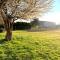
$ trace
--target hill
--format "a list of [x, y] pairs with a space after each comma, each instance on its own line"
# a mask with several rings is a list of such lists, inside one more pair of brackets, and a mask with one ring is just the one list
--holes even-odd
[[47, 21], [39, 21], [39, 25], [40, 27], [49, 28], [55, 28], [56, 27], [56, 23]]

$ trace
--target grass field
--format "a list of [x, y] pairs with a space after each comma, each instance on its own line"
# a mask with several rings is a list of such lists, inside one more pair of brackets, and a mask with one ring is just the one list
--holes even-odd
[[0, 33], [0, 60], [60, 60], [60, 30], [52, 30], [54, 31], [49, 31], [35, 32], [20, 31], [13, 31], [13, 37], [11, 41], [5, 41], [1, 39], [4, 39], [5, 33]]

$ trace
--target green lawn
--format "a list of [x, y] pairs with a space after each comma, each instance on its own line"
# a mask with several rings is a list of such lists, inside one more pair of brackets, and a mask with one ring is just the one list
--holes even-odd
[[13, 31], [13, 37], [11, 41], [5, 41], [3, 40], [5, 35], [5, 33], [0, 33], [0, 60], [60, 60], [60, 30], [55, 30], [53, 31], [49, 31], [35, 32], [20, 31]]

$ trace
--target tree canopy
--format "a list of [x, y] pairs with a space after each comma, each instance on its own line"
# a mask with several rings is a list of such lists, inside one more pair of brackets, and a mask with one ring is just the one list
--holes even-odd
[[[49, 9], [50, 9], [52, 1], [53, 0], [0, 0], [1, 1], [2, 1], [0, 4], [0, 6], [2, 6], [2, 8], [4, 11], [6, 15], [10, 15], [10, 17], [18, 17], [23, 19], [27, 18], [31, 18], [36, 17], [47, 11]], [[1, 5], [1, 4], [2, 4], [3, 5]]]

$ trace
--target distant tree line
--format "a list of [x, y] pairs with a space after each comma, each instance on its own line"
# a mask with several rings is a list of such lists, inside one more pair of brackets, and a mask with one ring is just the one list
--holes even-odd
[[[31, 23], [21, 22], [17, 22], [13, 24], [13, 30], [24, 30], [31, 29], [32, 25]], [[4, 25], [0, 25], [0, 32], [3, 32], [4, 30]]]
[[38, 23], [40, 22], [38, 18], [34, 18], [33, 21], [29, 22], [31, 23], [23, 22], [17, 22], [13, 24], [13, 30], [27, 30], [32, 28], [40, 24]]
[[[34, 18], [36, 19], [32, 19], [34, 20], [29, 23], [25, 22], [17, 22], [13, 24], [13, 30], [26, 30], [31, 29], [31, 28], [36, 26], [39, 25], [39, 21], [38, 18]], [[0, 31], [1, 33], [4, 29], [4, 25], [0, 25]]]
[[13, 30], [24, 30], [32, 28], [31, 27], [31, 23], [21, 22], [17, 22], [13, 24]]
[[[47, 29], [51, 30], [49, 29], [55, 29], [60, 28], [60, 25], [55, 25], [57, 24], [53, 22], [43, 21], [39, 21], [39, 19], [38, 18], [34, 18], [33, 21], [29, 22], [31, 23], [23, 22], [15, 22], [13, 25], [13, 30], [37, 30], [42, 31], [40, 30], [44, 31], [42, 30], [49, 30]], [[3, 25], [0, 25], [0, 32], [3, 32], [5, 30]]]

